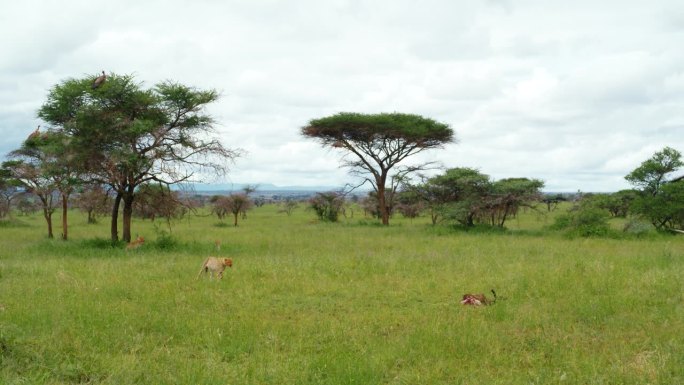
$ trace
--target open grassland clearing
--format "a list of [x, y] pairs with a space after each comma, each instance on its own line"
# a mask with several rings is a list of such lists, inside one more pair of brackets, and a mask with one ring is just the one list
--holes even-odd
[[[462, 232], [428, 225], [426, 217], [410, 220], [395, 217], [388, 228], [358, 214], [337, 224], [317, 223], [310, 212], [299, 209], [290, 217], [277, 213], [277, 207], [265, 206], [251, 211], [239, 227], [219, 226], [215, 217], [188, 217], [173, 225], [171, 238], [163, 236], [164, 224], [137, 220], [132, 229], [148, 241], [141, 247], [132, 251], [107, 246], [108, 222], [88, 226], [78, 212], [71, 213], [70, 241], [46, 240], [41, 217], [18, 217], [23, 225], [0, 227], [0, 383], [185, 384], [667, 384], [684, 383], [684, 237], [655, 235], [637, 239], [568, 239], [543, 230], [544, 219], [529, 212], [510, 222], [511, 232]], [[234, 264], [222, 281], [195, 278], [203, 261], [209, 255], [233, 258]], [[494, 287], [500, 297], [494, 306], [476, 308], [458, 304], [465, 292], [487, 292]], [[214, 240], [222, 240], [221, 251], [215, 251]]]

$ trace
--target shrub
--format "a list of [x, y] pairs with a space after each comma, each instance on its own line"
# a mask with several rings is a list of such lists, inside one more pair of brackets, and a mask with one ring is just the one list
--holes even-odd
[[624, 225], [623, 231], [628, 234], [639, 236], [643, 236], [653, 231], [653, 226], [646, 222], [632, 219]]
[[159, 231], [157, 239], [154, 243], [154, 248], [162, 250], [171, 250], [176, 248], [179, 242], [169, 233], [165, 231]]
[[313, 197], [309, 201], [310, 208], [315, 211], [319, 219], [325, 221], [336, 222], [344, 203], [344, 196], [335, 192], [327, 192], [323, 193], [318, 193]]
[[552, 226], [553, 229], [566, 231], [569, 235], [576, 235], [584, 237], [597, 236], [606, 236], [610, 231], [610, 227], [608, 221], [608, 213], [603, 209], [590, 205], [581, 205], [570, 210], [568, 213], [558, 216]]

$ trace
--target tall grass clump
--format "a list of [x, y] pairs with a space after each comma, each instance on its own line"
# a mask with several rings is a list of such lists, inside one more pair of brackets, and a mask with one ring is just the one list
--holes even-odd
[[170, 232], [161, 230], [163, 231], [157, 231], [157, 239], [153, 243], [154, 247], [159, 250], [172, 250], [179, 246], [179, 242]]

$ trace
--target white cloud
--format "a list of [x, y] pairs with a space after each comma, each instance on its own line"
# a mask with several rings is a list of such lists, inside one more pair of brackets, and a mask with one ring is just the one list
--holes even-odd
[[684, 142], [684, 122], [680, 109], [684, 98], [684, 56], [679, 43], [684, 37], [684, 5], [674, 0], [654, 3], [582, 0], [570, 3], [494, 0], [482, 3], [429, 0], [424, 2], [343, 0], [247, 1], [66, 1], [53, 4], [33, 0], [4, 4], [0, 19], [0, 131], [0, 154], [12, 150], [40, 123], [35, 116], [50, 87], [65, 79], [106, 71], [134, 74], [148, 86], [167, 78], [203, 88], [217, 88], [223, 97], [209, 109], [218, 121], [217, 132], [227, 145], [249, 151], [233, 166], [230, 179], [235, 182], [305, 185], [338, 185], [350, 180], [345, 170], [339, 168], [339, 156], [300, 136], [299, 129], [311, 119], [342, 111], [418, 113], [450, 124], [455, 129], [459, 144], [428, 153], [420, 159], [439, 160], [448, 167], [473, 166], [497, 178], [520, 176], [543, 178], [549, 190], [613, 191], [628, 186], [622, 177], [665, 145], [675, 146]]

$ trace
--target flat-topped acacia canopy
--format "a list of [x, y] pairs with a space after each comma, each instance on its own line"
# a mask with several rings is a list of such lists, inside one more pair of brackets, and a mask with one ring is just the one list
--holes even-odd
[[303, 135], [320, 139], [331, 144], [339, 140], [358, 142], [371, 142], [377, 140], [399, 140], [417, 144], [421, 147], [435, 147], [453, 141], [453, 130], [446, 124], [414, 114], [394, 113], [368, 114], [342, 112], [328, 117], [311, 120], [308, 126], [301, 129]]

